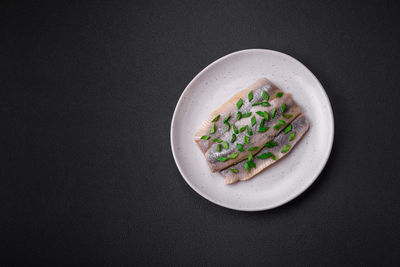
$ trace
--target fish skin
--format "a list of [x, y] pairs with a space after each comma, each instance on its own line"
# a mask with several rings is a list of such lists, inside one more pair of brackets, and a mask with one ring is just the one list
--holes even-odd
[[[260, 149], [252, 151], [253, 154], [258, 152], [263, 147], [265, 143], [275, 138], [276, 135], [286, 127], [282, 127], [278, 130], [276, 130], [272, 127], [277, 124], [279, 119], [284, 120], [288, 125], [293, 120], [301, 113], [301, 109], [295, 102], [290, 94], [285, 94], [280, 98], [276, 98], [270, 101], [271, 107], [254, 106], [250, 111], [257, 117], [257, 123], [253, 126], [251, 126], [251, 117], [247, 118], [244, 118], [237, 122], [237, 128], [247, 125], [251, 128], [253, 134], [250, 138], [250, 145], [244, 145], [244, 136], [247, 134], [247, 130], [238, 134], [235, 143], [230, 143], [229, 141], [231, 138], [233, 130], [230, 131], [221, 136], [220, 139], [228, 142], [230, 147], [227, 149], [222, 149], [219, 153], [217, 150], [217, 144], [215, 143], [206, 151], [205, 156], [208, 164], [212, 172], [216, 172], [226, 168], [229, 166], [241, 161], [249, 156], [250, 152], [246, 150], [250, 147], [258, 146]], [[277, 109], [276, 115], [272, 120], [270, 117], [269, 121], [265, 121], [264, 126], [269, 127], [269, 129], [264, 133], [257, 132], [261, 117], [254, 112], [261, 110], [270, 112], [273, 108]], [[236, 159], [230, 159], [224, 162], [217, 161], [217, 157], [227, 157], [231, 154], [237, 152], [237, 143], [243, 144], [246, 151], [239, 153]], [[293, 116], [289, 119], [283, 118], [282, 113], [280, 108], [283, 103], [287, 104], [287, 109], [284, 114], [292, 114]]]
[[[265, 90], [269, 95], [271, 100], [275, 98], [277, 92], [281, 92], [279, 88], [269, 80], [265, 78], [261, 78], [247, 88], [239, 92], [232, 97], [209, 115], [209, 116], [201, 125], [200, 129], [195, 133], [194, 140], [197, 144], [202, 152], [205, 153], [214, 143], [212, 139], [218, 138], [224, 134], [226, 128], [223, 119], [231, 112], [231, 117], [229, 121], [232, 129], [232, 123], [236, 122], [237, 109], [236, 104], [241, 97], [243, 101], [242, 107], [238, 110], [244, 113], [248, 112], [252, 107], [252, 103], [256, 102], [260, 102], [263, 100], [262, 93]], [[218, 115], [220, 115], [219, 121], [215, 122], [216, 126], [216, 130], [214, 134], [209, 134], [210, 129], [215, 123], [211, 121]], [[248, 98], [248, 93], [253, 90], [253, 99], [251, 103], [249, 103]], [[210, 139], [206, 140], [200, 138], [206, 135], [210, 136]]]
[[[221, 171], [220, 172], [226, 184], [232, 184], [239, 181], [243, 181], [248, 180], [252, 178], [259, 173], [285, 156], [290, 153], [290, 152], [301, 139], [308, 130], [310, 126], [308, 121], [302, 113], [291, 123], [293, 128], [291, 132], [284, 134], [283, 130], [274, 140], [278, 145], [272, 148], [267, 148], [265, 147], [252, 157], [254, 158], [253, 162], [256, 164], [256, 168], [251, 168], [251, 170], [248, 174], [243, 165], [246, 160], [243, 160], [228, 168]], [[272, 152], [276, 157], [276, 161], [271, 158], [263, 159], [256, 158], [260, 155], [268, 152]], [[287, 144], [291, 144], [291, 148], [285, 153], [281, 152], [282, 148]], [[294, 139], [291, 141], [289, 141], [290, 133], [293, 131], [296, 132]], [[238, 170], [238, 173], [236, 174], [230, 171], [230, 168], [234, 168]]]

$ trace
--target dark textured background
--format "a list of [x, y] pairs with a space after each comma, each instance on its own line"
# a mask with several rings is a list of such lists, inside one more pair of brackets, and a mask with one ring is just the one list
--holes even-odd
[[[213, 1], [169, 2], [127, 1], [79, 3], [68, 2], [64, 4], [0, 4], [0, 64], [1, 154], [0, 205], [1, 209], [0, 240], [0, 263], [83, 264], [197, 265], [330, 266], [399, 266], [400, 262], [400, 178], [398, 109], [400, 97], [399, 76], [400, 8], [395, 2], [379, 1], [334, 2], [328, 1]], [[175, 105], [184, 88], [196, 74], [214, 60], [229, 53], [246, 48], [266, 48], [284, 52], [300, 60], [319, 78], [331, 100], [335, 117], [335, 142], [329, 162], [317, 181], [300, 197], [282, 207], [266, 212], [249, 213], [230, 210], [212, 204], [195, 193], [180, 176], [171, 154], [169, 136], [170, 124]]]

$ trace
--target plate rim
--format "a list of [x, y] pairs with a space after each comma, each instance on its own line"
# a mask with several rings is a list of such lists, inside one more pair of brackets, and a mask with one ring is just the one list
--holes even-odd
[[[251, 49], [246, 49], [233, 52], [219, 58], [208, 65], [203, 69], [190, 81], [181, 94], [173, 112], [170, 129], [170, 137], [171, 149], [175, 163], [181, 175], [188, 185], [197, 193], [209, 201], [219, 206], [233, 210], [253, 212], [256, 211], [261, 211], [273, 209], [281, 206], [293, 200], [306, 191], [318, 178], [325, 167], [330, 157], [332, 150], [335, 132], [334, 123], [334, 117], [331, 102], [323, 86], [314, 74], [301, 62], [295, 58], [287, 54], [275, 50], [256, 48]], [[220, 203], [202, 192], [194, 185], [191, 182], [184, 174], [180, 165], [177, 160], [174, 147], [173, 132], [177, 110], [181, 103], [188, 89], [203, 73], [221, 61], [241, 53], [245, 53], [247, 52], [262, 52], [273, 53], [290, 58], [305, 68], [305, 69], [316, 81], [328, 103], [328, 113], [331, 120], [331, 125], [332, 131], [330, 135], [329, 148], [323, 163], [315, 176], [298, 192], [284, 199], [276, 204], [264, 207], [253, 208], [245, 207], [239, 207], [223, 203]]]

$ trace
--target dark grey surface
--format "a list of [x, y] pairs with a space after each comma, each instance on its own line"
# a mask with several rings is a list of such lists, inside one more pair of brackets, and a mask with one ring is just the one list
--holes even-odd
[[[0, 239], [1, 263], [82, 264], [198, 265], [321, 266], [395, 266], [400, 264], [399, 246], [400, 238], [399, 218], [400, 212], [399, 142], [398, 109], [400, 97], [399, 78], [399, 5], [393, 1], [355, 2], [290, 1], [285, 3], [274, 1], [200, 1], [168, 3], [117, 1], [113, 3], [24, 4], [1, 4], [0, 74], [1, 156], [0, 202], [1, 212]], [[169, 131], [173, 110], [182, 91], [196, 74], [214, 60], [231, 52], [248, 48], [266, 48], [288, 53], [303, 62], [321, 81], [332, 103], [335, 119], [335, 142], [329, 162], [317, 181], [300, 197], [284, 206], [267, 212], [247, 213], [225, 209], [208, 202], [187, 186], [176, 167], [170, 150]]]

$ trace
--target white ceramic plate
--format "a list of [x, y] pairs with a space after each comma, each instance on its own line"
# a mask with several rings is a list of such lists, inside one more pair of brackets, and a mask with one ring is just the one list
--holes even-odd
[[[301, 63], [292, 57], [276, 51], [260, 49], [249, 49], [240, 51], [224, 56], [211, 64], [203, 70], [191, 81], [182, 94], [176, 106], [171, 125], [171, 144], [173, 155], [179, 170], [186, 181], [195, 191], [205, 198], [221, 206], [237, 210], [254, 211], [270, 209], [281, 205], [291, 200], [300, 194], [314, 182], [327, 162], [332, 148], [334, 133], [334, 123], [331, 105], [323, 88], [315, 76]], [[210, 113], [216, 109], [233, 95], [253, 83], [262, 76], [268, 78], [284, 91], [291, 93], [310, 122], [310, 129], [303, 138], [296, 146], [291, 153], [250, 180], [232, 185], [225, 185], [221, 176], [217, 173], [211, 173], [203, 155], [193, 140], [195, 132], [199, 129], [201, 122], [207, 118]]]

